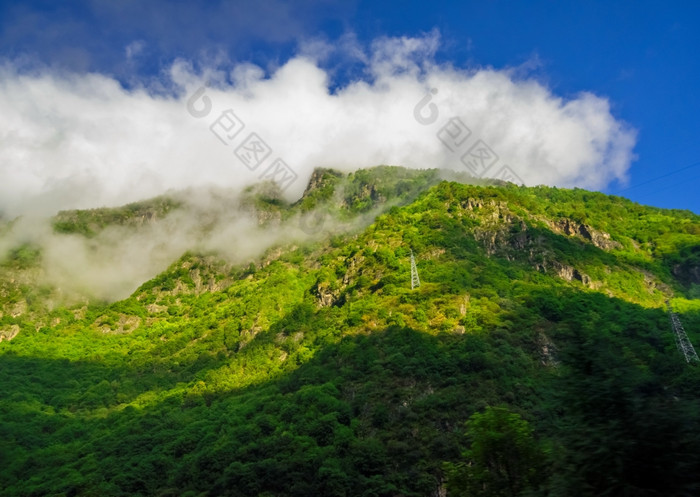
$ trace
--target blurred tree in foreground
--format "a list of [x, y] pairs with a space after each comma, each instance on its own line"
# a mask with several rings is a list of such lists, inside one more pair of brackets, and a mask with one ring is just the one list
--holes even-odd
[[521, 495], [523, 491], [536, 487], [542, 476], [543, 451], [535, 439], [530, 424], [519, 415], [504, 408], [488, 407], [484, 412], [473, 414], [466, 423], [466, 435], [470, 442], [470, 448], [462, 453], [463, 461], [445, 464], [445, 468], [448, 476], [447, 487], [450, 496], [477, 497], [513, 497]]

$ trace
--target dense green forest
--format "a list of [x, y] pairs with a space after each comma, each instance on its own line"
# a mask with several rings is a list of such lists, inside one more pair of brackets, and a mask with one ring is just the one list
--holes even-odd
[[[677, 351], [665, 302], [668, 298], [693, 343], [700, 346], [700, 215], [641, 206], [625, 199], [577, 189], [460, 183], [446, 180], [436, 171], [381, 167], [348, 174], [317, 170], [301, 200], [290, 205], [270, 187], [250, 189], [238, 206], [259, 213], [261, 233], [300, 221], [318, 225], [312, 236], [290, 239], [244, 264], [232, 264], [221, 254], [189, 251], [123, 301], [104, 302], [89, 297], [59, 302], [56, 289], [45, 280], [41, 247], [26, 242], [9, 248], [0, 261], [0, 494], [11, 496], [445, 496], [700, 496], [700, 368]], [[119, 208], [63, 212], [52, 221], [56, 236], [92, 236], [114, 223], [138, 229], [142, 219], [165, 219], [188, 207], [178, 196], [165, 197]], [[422, 285], [412, 291], [409, 256], [414, 252]], [[13, 229], [8, 221], [0, 229], [0, 240]]]

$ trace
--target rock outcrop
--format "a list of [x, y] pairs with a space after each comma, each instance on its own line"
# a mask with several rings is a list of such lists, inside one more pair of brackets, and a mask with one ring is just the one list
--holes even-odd
[[0, 343], [4, 340], [9, 341], [16, 337], [20, 330], [19, 325], [14, 324], [6, 328], [0, 329]]
[[622, 246], [619, 242], [612, 240], [610, 234], [595, 229], [589, 225], [577, 222], [567, 218], [565, 218], [553, 223], [548, 223], [555, 232], [571, 236], [578, 236], [590, 242], [595, 246], [605, 251], [621, 248]]

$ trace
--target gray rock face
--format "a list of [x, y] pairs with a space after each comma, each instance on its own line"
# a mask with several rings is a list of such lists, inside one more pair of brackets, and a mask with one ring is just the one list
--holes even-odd
[[0, 329], [0, 343], [4, 340], [10, 341], [18, 334], [20, 330], [19, 326], [15, 324], [16, 325], [10, 325], [8, 328]]
[[588, 225], [584, 224], [566, 218], [558, 221], [552, 226], [553, 230], [570, 236], [579, 236], [586, 240], [590, 241], [595, 246], [603, 250], [609, 250], [621, 248], [621, 243], [611, 239], [610, 234], [595, 229]]

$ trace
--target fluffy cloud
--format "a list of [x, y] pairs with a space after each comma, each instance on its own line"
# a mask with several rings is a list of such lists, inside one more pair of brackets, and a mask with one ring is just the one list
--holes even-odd
[[[8, 63], [0, 69], [0, 209], [9, 216], [27, 213], [50, 214], [60, 209], [122, 204], [173, 189], [212, 185], [237, 187], [255, 183], [276, 157], [287, 163], [297, 176], [286, 191], [290, 198], [300, 195], [313, 168], [321, 166], [348, 170], [380, 164], [396, 164], [419, 168], [436, 167], [467, 170], [459, 157], [480, 139], [499, 157], [489, 174], [507, 164], [525, 183], [598, 188], [625, 176], [632, 160], [636, 133], [613, 116], [607, 99], [585, 92], [569, 100], [558, 96], [536, 80], [518, 78], [514, 71], [489, 69], [462, 70], [434, 62], [433, 55], [440, 42], [436, 32], [421, 38], [389, 38], [377, 40], [366, 53], [350, 40], [340, 44], [345, 56], [362, 65], [362, 77], [335, 87], [327, 61], [342, 57], [337, 48], [310, 41], [298, 55], [270, 71], [245, 63], [225, 72], [214, 67], [197, 73], [187, 61], [176, 61], [162, 84], [127, 90], [111, 77], [98, 74], [70, 75], [49, 72], [21, 73]], [[233, 152], [252, 131], [258, 134], [272, 151], [266, 162], [251, 172]], [[224, 111], [231, 109], [246, 127], [225, 146], [211, 130]], [[437, 134], [455, 116], [472, 131], [459, 150], [449, 151]], [[209, 85], [201, 98], [191, 102], [196, 111], [211, 103], [210, 112], [188, 113], [188, 102], [206, 81]], [[420, 124], [413, 115], [420, 101], [426, 104], [418, 113], [429, 118]]]

